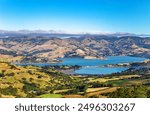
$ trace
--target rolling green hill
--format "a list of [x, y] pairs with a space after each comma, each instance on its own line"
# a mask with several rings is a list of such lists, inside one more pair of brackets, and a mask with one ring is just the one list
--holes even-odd
[[[19, 66], [13, 65], [8, 62], [0, 62], [0, 97], [5, 98], [21, 98], [19, 97], [27, 98], [25, 97], [34, 98], [60, 98], [64, 97], [69, 98], [89, 98], [96, 97], [100, 98], [115, 97], [150, 97], [150, 71], [149, 69], [143, 70], [145, 69], [133, 71], [127, 71], [123, 73], [114, 74], [102, 76], [101, 77], [97, 76], [87, 76], [69, 75], [62, 73], [57, 70], [49, 68], [40, 67], [32, 66]], [[129, 95], [127, 95], [126, 92], [133, 92]], [[141, 71], [143, 71], [142, 73], [141, 75]], [[137, 93], [139, 92], [140, 94]]]

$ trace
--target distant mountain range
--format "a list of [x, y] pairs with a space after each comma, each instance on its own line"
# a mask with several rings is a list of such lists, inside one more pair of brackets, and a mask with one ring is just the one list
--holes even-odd
[[68, 35], [68, 39], [62, 39], [57, 36], [58, 37], [52, 36], [54, 37], [48, 36], [29, 36], [31, 35], [24, 36], [26, 35], [20, 36], [6, 36], [8, 37], [1, 36], [0, 41], [0, 54], [3, 55], [12, 55], [16, 56], [18, 55], [26, 57], [36, 58], [53, 59], [60, 57], [75, 57], [73, 56], [82, 57], [95, 57], [99, 58], [107, 56], [117, 56], [124, 55], [137, 56], [150, 58], [150, 37], [127, 36], [122, 36], [120, 37], [112, 35], [92, 35], [88, 34], [84, 35], [81, 35], [77, 37], [74, 34], [73, 36], [69, 34]]
[[16, 34], [34, 34], [32, 33], [39, 34], [37, 33], [42, 34], [48, 34], [59, 33], [57, 34], [61, 33], [65, 33], [65, 32], [61, 30], [55, 31], [57, 30], [47, 30], [49, 31], [41, 30], [24, 30], [12, 31], [4, 30], [0, 30], [0, 34], [11, 34], [9, 33], [13, 34], [11, 33]]
[[150, 36], [150, 35], [145, 34], [141, 34], [139, 35], [131, 33], [117, 32], [114, 33], [110, 32], [78, 32], [74, 33], [68, 32], [61, 30], [46, 30], [48, 31], [42, 30], [24, 30], [12, 31], [4, 30], [0, 30], [0, 34], [1, 36], [4, 35], [2, 36], [7, 35], [42, 35], [53, 34], [57, 34], [72, 35], [88, 35], [86, 34], [95, 35], [102, 35], [117, 36]]

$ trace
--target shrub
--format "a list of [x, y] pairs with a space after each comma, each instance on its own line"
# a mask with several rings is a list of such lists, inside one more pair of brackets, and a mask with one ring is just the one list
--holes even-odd
[[4, 74], [2, 73], [0, 73], [0, 77], [4, 77]]
[[17, 95], [17, 88], [13, 88], [12, 86], [8, 86], [10, 87], [0, 89], [0, 93], [6, 95], [15, 95], [13, 96]]
[[80, 84], [82, 85], [78, 85], [77, 84], [76, 89], [80, 91], [78, 92], [86, 92], [87, 88], [87, 86], [83, 84], [84, 85]]
[[33, 91], [37, 91], [38, 88], [36, 84], [32, 83], [28, 83], [26, 82], [23, 87], [23, 91], [27, 93], [28, 92]]
[[148, 98], [150, 98], [150, 90], [148, 90], [147, 95]]
[[37, 75], [39, 76], [36, 78], [40, 79], [44, 76], [40, 75]]
[[31, 75], [33, 75], [33, 71], [32, 70], [28, 70], [28, 73]]
[[7, 74], [7, 76], [14, 76], [16, 74], [12, 72], [12, 73]]
[[79, 89], [74, 89], [70, 90], [66, 91], [68, 92], [61, 93], [64, 94], [68, 95], [73, 94], [77, 94], [79, 91]]
[[22, 78], [23, 81], [26, 81], [26, 78]]
[[18, 68], [14, 65], [10, 65], [10, 69], [16, 69]]
[[31, 83], [34, 79], [33, 78], [29, 78], [29, 80]]

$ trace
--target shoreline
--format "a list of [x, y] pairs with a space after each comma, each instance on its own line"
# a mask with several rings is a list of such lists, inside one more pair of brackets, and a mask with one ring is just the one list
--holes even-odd
[[67, 70], [59, 70], [60, 72], [70, 75], [77, 75], [77, 72], [76, 74], [74, 69], [69, 69]]

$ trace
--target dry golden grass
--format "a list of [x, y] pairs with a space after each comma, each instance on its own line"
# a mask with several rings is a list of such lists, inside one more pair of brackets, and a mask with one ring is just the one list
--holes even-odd
[[1, 95], [2, 98], [15, 98], [15, 96], [7, 95]]
[[65, 95], [62, 97], [67, 98], [86, 98], [84, 96], [80, 95]]
[[113, 87], [105, 89], [99, 91], [88, 93], [87, 92], [86, 97], [95, 96], [96, 95], [100, 95], [101, 97], [105, 97], [107, 96], [102, 96], [102, 94], [109, 93], [113, 92], [117, 90], [117, 87]]
[[55, 90], [54, 92], [55, 94], [60, 93], [66, 92], [72, 89], [65, 89], [63, 90]]
[[20, 60], [24, 57], [22, 56], [17, 56], [15, 57], [10, 55], [6, 55], [0, 54], [0, 61], [3, 62], [17, 62], [15, 61]]
[[118, 78], [123, 79], [127, 79], [134, 78], [138, 78], [142, 76], [140, 75], [123, 75]]
[[115, 77], [115, 76], [112, 78], [107, 77], [103, 78], [88, 78], [89, 82], [101, 82], [101, 83], [109, 81], [118, 80], [124, 79], [137, 78], [142, 77], [139, 75], [123, 75], [119, 76]]
[[108, 78], [89, 78], [89, 82], [105, 82], [109, 80]]
[[134, 85], [139, 84], [146, 83], [150, 83], [150, 79], [143, 79], [141, 80], [133, 80], [128, 82], [128, 83], [132, 84], [136, 84]]
[[86, 93], [94, 92], [102, 90], [109, 88], [110, 87], [101, 87], [99, 88], [88, 88], [86, 92], [88, 92]]

